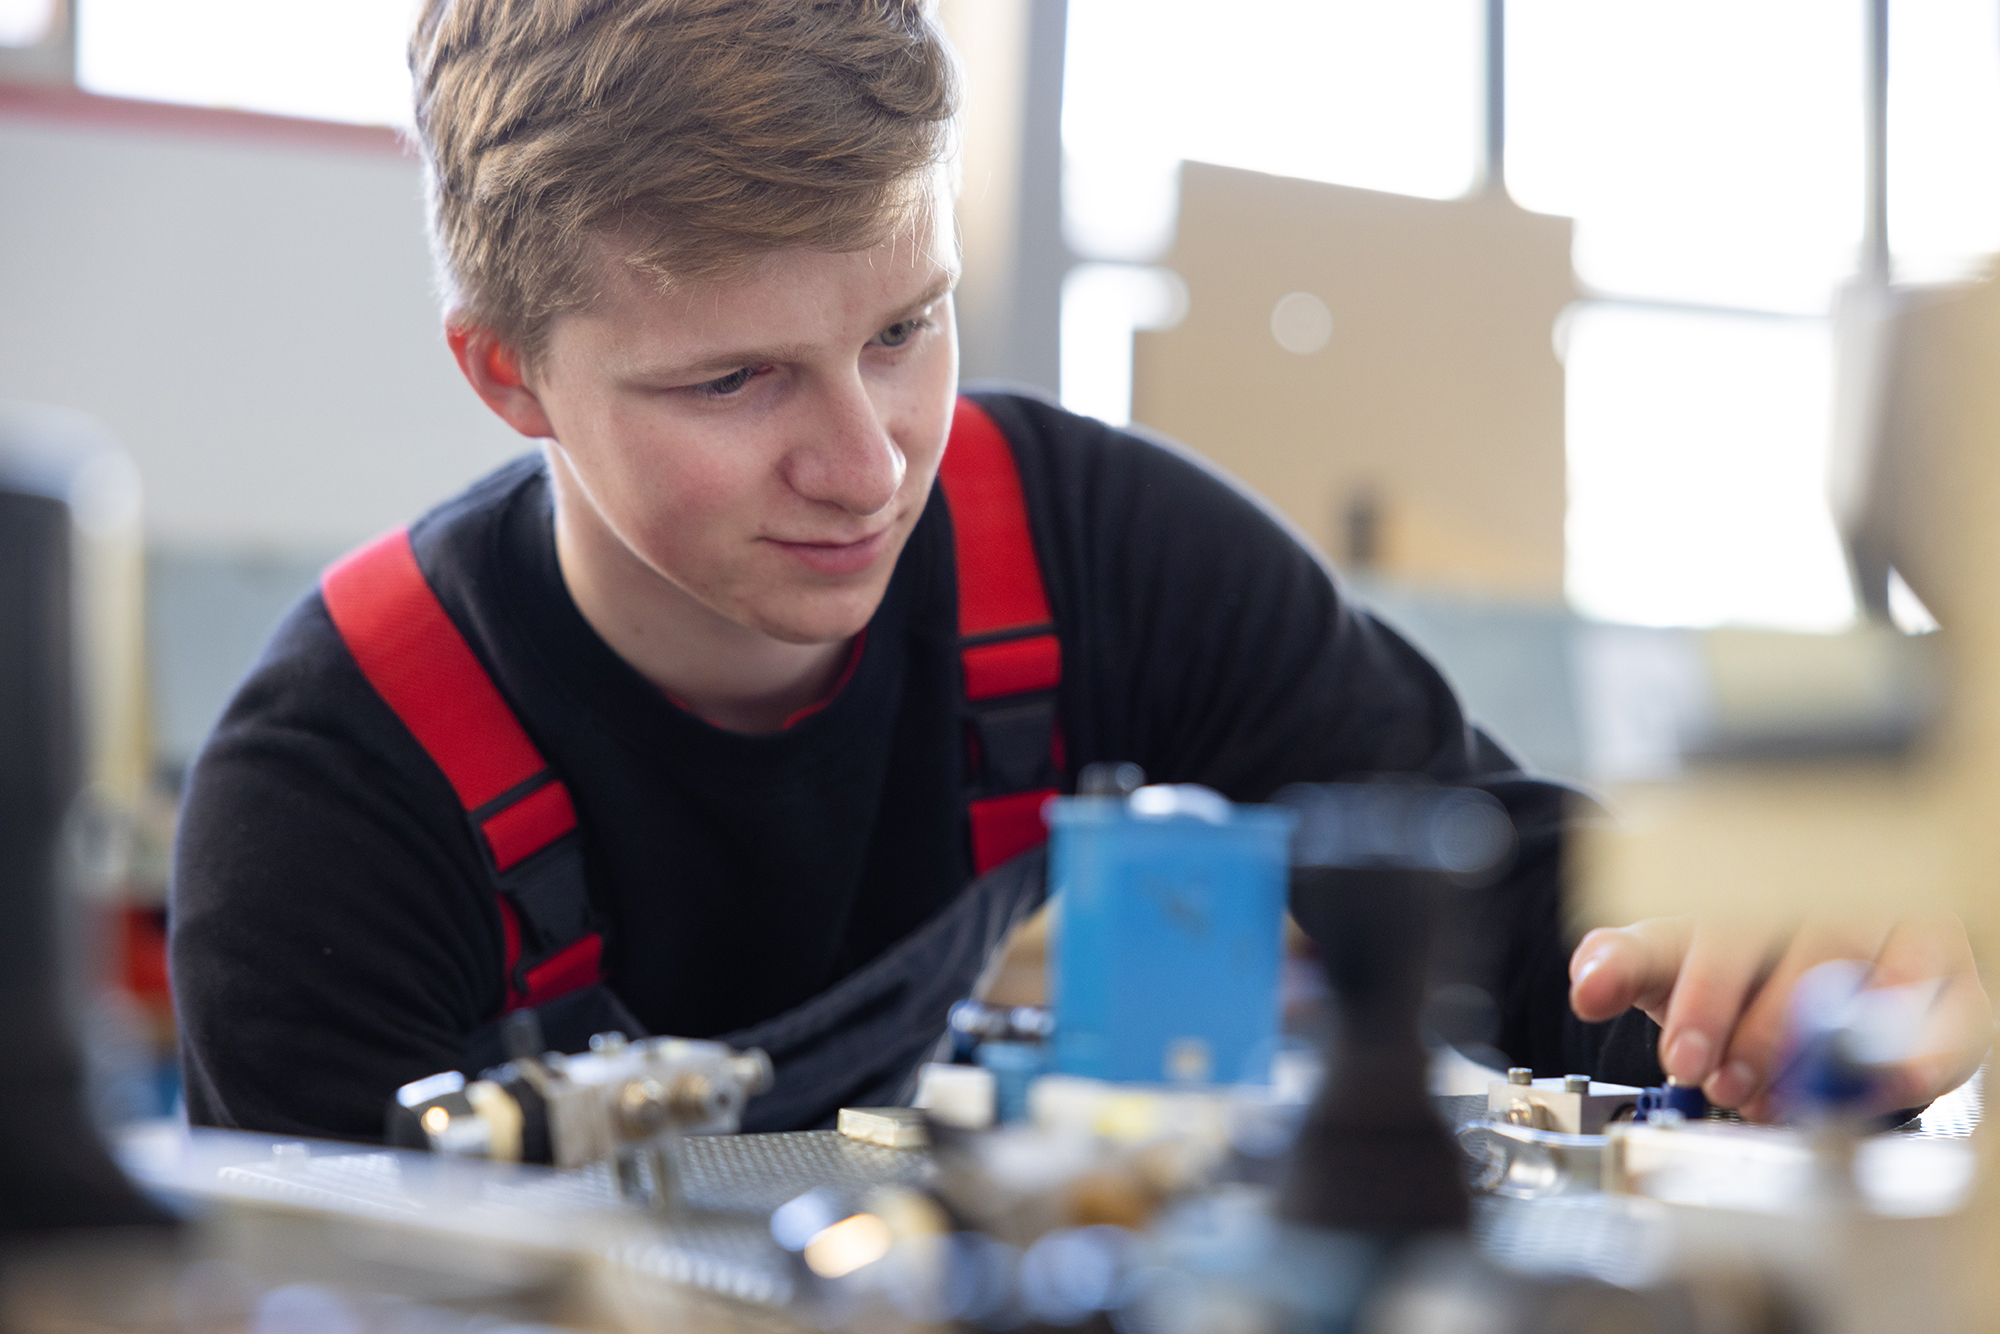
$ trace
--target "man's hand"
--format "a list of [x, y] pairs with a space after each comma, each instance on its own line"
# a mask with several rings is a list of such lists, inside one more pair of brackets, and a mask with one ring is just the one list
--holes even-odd
[[1775, 1114], [1771, 1093], [1793, 985], [1812, 966], [1834, 959], [1871, 961], [1871, 988], [1934, 980], [1943, 982], [1926, 1031], [1913, 1043], [1916, 1054], [1896, 1067], [1885, 1090], [1885, 1109], [1923, 1105], [1964, 1081], [1982, 1061], [1992, 1040], [1993, 1018], [1963, 926], [1955, 917], [1941, 913], [1875, 924], [1810, 922], [1788, 929], [1730, 924], [1686, 917], [1649, 919], [1624, 928], [1594, 930], [1584, 937], [1570, 963], [1571, 1005], [1585, 1021], [1607, 1020], [1635, 1005], [1661, 1025], [1660, 1064], [1678, 1082], [1700, 1085], [1711, 1103], [1739, 1109], [1750, 1120], [1770, 1120]]

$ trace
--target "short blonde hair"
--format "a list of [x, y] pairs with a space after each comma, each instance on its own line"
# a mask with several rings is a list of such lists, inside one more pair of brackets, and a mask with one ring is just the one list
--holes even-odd
[[418, 132], [428, 168], [433, 243], [448, 309], [532, 357], [552, 317], [587, 304], [592, 294], [591, 246], [598, 237], [616, 235], [639, 266], [663, 283], [731, 277], [758, 255], [797, 246], [839, 252], [865, 249], [892, 236], [928, 206], [931, 173], [949, 155], [958, 84], [951, 54], [924, 0], [426, 0], [410, 46]]

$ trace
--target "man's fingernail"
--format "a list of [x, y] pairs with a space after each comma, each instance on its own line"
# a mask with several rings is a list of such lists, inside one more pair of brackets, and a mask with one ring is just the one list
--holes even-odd
[[1590, 975], [1604, 963], [1605, 958], [1602, 952], [1589, 955], [1576, 964], [1572, 977], [1572, 985], [1579, 985]]
[[1707, 1080], [1706, 1094], [1710, 1101], [1725, 1106], [1737, 1106], [1750, 1094], [1757, 1082], [1756, 1072], [1745, 1061], [1731, 1061]]
[[1664, 1064], [1667, 1075], [1684, 1083], [1697, 1083], [1707, 1074], [1712, 1057], [1712, 1045], [1703, 1034], [1695, 1030], [1688, 1030], [1677, 1036], [1668, 1047]]

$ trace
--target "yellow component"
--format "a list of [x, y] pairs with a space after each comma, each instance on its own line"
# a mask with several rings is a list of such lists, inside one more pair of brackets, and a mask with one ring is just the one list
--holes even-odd
[[923, 1113], [917, 1109], [902, 1107], [840, 1108], [836, 1127], [841, 1135], [859, 1141], [895, 1149], [927, 1147], [928, 1136]]
[[522, 1113], [515, 1099], [497, 1084], [484, 1079], [467, 1085], [464, 1092], [473, 1109], [489, 1126], [489, 1157], [496, 1161], [517, 1162], [521, 1160], [522, 1132]]
[[1096, 1116], [1094, 1129], [1098, 1135], [1117, 1143], [1139, 1143], [1153, 1139], [1161, 1132], [1159, 1096], [1149, 1093], [1128, 1094], [1115, 1094], [1105, 1099]]

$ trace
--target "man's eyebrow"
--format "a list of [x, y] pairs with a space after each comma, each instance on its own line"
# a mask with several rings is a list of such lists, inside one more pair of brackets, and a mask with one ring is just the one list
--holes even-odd
[[[642, 366], [629, 369], [625, 379], [643, 383], [700, 383], [707, 379], [724, 376], [744, 366], [761, 362], [782, 362], [801, 359], [810, 349], [803, 345], [778, 345], [718, 353], [696, 361], [672, 366]], [[958, 277], [949, 271], [939, 275], [920, 296], [893, 314], [883, 327], [911, 318], [941, 300], [955, 288]]]
[[803, 345], [776, 345], [761, 348], [722, 352], [696, 361], [668, 366], [640, 366], [629, 369], [624, 378], [645, 383], [698, 383], [727, 375], [745, 366], [765, 362], [782, 362], [801, 359], [810, 350]]
[[958, 279], [958, 273], [947, 270], [940, 273], [918, 298], [907, 306], [898, 316], [898, 320], [909, 317], [938, 302], [955, 289]]

